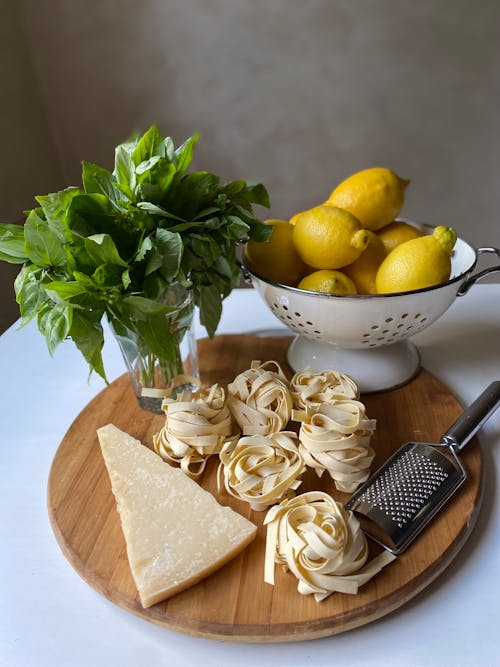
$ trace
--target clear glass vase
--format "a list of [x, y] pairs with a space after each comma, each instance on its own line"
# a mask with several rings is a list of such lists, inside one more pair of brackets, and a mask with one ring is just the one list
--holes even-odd
[[115, 322], [110, 322], [111, 329], [119, 345], [129, 373], [139, 405], [143, 409], [158, 413], [162, 412], [161, 405], [164, 398], [168, 396], [175, 398], [184, 391], [195, 391], [200, 386], [196, 339], [194, 329], [194, 298], [191, 291], [176, 283], [168, 288], [162, 296], [161, 302], [175, 308], [160, 318], [165, 329], [158, 333], [168, 348], [163, 355], [159, 355], [151, 350], [138, 329], [131, 329]]

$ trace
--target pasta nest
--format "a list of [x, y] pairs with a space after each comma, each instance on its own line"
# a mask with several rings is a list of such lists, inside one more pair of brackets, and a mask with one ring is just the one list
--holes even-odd
[[182, 395], [177, 399], [164, 399], [162, 406], [166, 416], [164, 427], [153, 438], [154, 449], [163, 459], [180, 464], [181, 468], [191, 479], [200, 476], [204, 470], [209, 457], [220, 452], [226, 442], [230, 442], [238, 438], [239, 433], [234, 427], [232, 417], [225, 400], [225, 390], [217, 383], [208, 388], [202, 388], [193, 398]]
[[243, 435], [266, 435], [283, 430], [290, 420], [293, 403], [290, 393], [287, 379], [278, 363], [274, 361], [269, 361], [262, 364], [258, 361], [253, 361], [250, 369], [239, 374], [227, 387], [227, 404]]
[[219, 492], [224, 488], [232, 496], [249, 502], [252, 509], [260, 511], [294, 493], [301, 483], [300, 477], [305, 469], [305, 464], [298, 450], [296, 442], [297, 437], [294, 432], [281, 431], [267, 436], [256, 435], [241, 437], [236, 444], [226, 443], [219, 455], [221, 461], [218, 471], [218, 484]]
[[318, 491], [312, 491], [283, 501], [269, 510], [263, 523], [267, 526], [265, 563], [265, 582], [274, 585], [275, 563], [281, 564], [298, 578], [298, 592], [304, 595], [313, 594], [317, 602], [323, 600], [334, 592], [356, 594], [359, 587], [368, 581], [388, 563], [396, 557], [386, 550], [367, 564], [368, 554], [367, 541], [354, 514], [347, 511], [328, 494]]
[[344, 399], [320, 405], [313, 414], [294, 412], [293, 418], [302, 422], [299, 432], [299, 450], [308, 467], [314, 468], [320, 478], [326, 469], [334, 481], [336, 489], [343, 492], [354, 492], [362, 482], [367, 480], [375, 453], [370, 445], [371, 437], [376, 427], [376, 420], [367, 418], [364, 404], [354, 399]]
[[290, 392], [296, 409], [313, 410], [323, 403], [329, 403], [335, 400], [347, 398], [348, 399], [359, 399], [359, 391], [357, 386], [353, 379], [341, 372], [332, 370], [314, 371], [308, 369], [295, 373], [290, 383]]

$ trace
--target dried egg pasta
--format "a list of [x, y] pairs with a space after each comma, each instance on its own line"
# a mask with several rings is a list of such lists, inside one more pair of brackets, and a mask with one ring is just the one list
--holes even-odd
[[267, 527], [264, 581], [274, 586], [275, 563], [283, 565], [298, 578], [298, 592], [304, 595], [313, 594], [317, 602], [323, 600], [334, 592], [356, 594], [358, 589], [396, 557], [386, 550], [367, 564], [368, 548], [366, 539], [354, 514], [343, 509], [342, 505], [322, 491], [312, 491], [282, 502], [268, 511], [264, 523]]

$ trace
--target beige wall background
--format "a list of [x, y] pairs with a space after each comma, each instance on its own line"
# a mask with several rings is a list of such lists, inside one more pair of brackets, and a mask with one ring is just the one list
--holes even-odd
[[[472, 245], [500, 245], [497, 205], [500, 150], [500, 44], [498, 38], [500, 3], [494, 0], [244, 0], [14, 0], [0, 2], [0, 53], [2, 150], [0, 154], [0, 219], [8, 222], [22, 217], [22, 211], [34, 205], [33, 196], [79, 182], [81, 159], [111, 167], [115, 144], [155, 122], [178, 143], [195, 132], [201, 132], [194, 166], [214, 171], [228, 179], [241, 177], [263, 181], [270, 192], [272, 207], [264, 216], [285, 217], [323, 200], [338, 182], [356, 170], [375, 165], [388, 166], [411, 181], [403, 214], [435, 224], [453, 225]], [[12, 288], [12, 272], [0, 266], [0, 323], [8, 323], [17, 317]]]

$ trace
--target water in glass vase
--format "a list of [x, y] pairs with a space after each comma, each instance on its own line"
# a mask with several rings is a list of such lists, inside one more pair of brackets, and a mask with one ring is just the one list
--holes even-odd
[[171, 306], [171, 310], [154, 321], [154, 331], [144, 336], [144, 322], [133, 323], [133, 328], [126, 327], [115, 321], [109, 323], [119, 345], [129, 373], [139, 405], [143, 409], [158, 413], [162, 413], [161, 406], [164, 397], [175, 398], [185, 391], [194, 391], [200, 386], [196, 341], [194, 329], [194, 301], [192, 292], [177, 283], [168, 288], [162, 296], [161, 303]]

